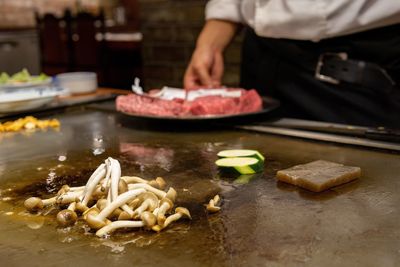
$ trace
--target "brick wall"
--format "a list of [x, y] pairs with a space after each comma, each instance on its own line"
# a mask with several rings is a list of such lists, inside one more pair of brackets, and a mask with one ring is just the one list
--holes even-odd
[[[65, 8], [69, 8], [73, 11], [75, 10], [77, 2], [72, 0], [0, 0], [0, 28], [32, 27], [36, 26], [35, 25], [35, 21], [34, 12], [36, 11], [40, 13], [52, 13], [57, 15], [61, 15]], [[93, 12], [97, 12], [100, 4], [102, 4], [102, 1], [111, 2], [103, 0], [80, 0], [81, 6], [83, 9]]]
[[[191, 56], [198, 35], [204, 23], [204, 8], [207, 1], [203, 0], [140, 0], [141, 30], [144, 37], [143, 42], [144, 82], [146, 88], [159, 88], [164, 85], [182, 87], [183, 74]], [[238, 85], [239, 79], [240, 50], [241, 40], [240, 35], [228, 48], [225, 54], [225, 74], [223, 80], [225, 85], [233, 86]]]

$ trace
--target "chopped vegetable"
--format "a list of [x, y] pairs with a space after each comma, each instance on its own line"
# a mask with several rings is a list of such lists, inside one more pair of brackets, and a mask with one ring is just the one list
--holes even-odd
[[0, 132], [16, 132], [22, 130], [32, 130], [37, 128], [42, 129], [44, 129], [50, 127], [56, 128], [60, 127], [60, 123], [57, 119], [43, 120], [39, 120], [36, 118], [32, 116], [26, 116], [28, 117], [17, 119], [19, 120], [4, 122], [5, 123], [0, 123]]
[[246, 157], [236, 157], [234, 158], [224, 158], [218, 159], [215, 163], [219, 168], [222, 172], [241, 174], [252, 174], [264, 171], [263, 170], [264, 162], [256, 158]]
[[244, 157], [253, 157], [260, 160], [260, 161], [264, 161], [265, 159], [263, 155], [257, 151], [255, 150], [241, 149], [238, 149], [234, 150], [225, 150], [221, 151], [216, 155], [221, 158], [225, 158]]
[[50, 78], [46, 74], [42, 73], [41, 74], [36, 76], [34, 74], [33, 76], [29, 73], [27, 69], [24, 68], [23, 70], [19, 72], [14, 74], [10, 77], [8, 73], [2, 72], [0, 75], [0, 85], [14, 85], [32, 82], [40, 82], [45, 81]]
[[7, 73], [3, 72], [0, 74], [0, 84], [4, 84], [8, 82], [7, 81], [11, 78], [10, 77]]

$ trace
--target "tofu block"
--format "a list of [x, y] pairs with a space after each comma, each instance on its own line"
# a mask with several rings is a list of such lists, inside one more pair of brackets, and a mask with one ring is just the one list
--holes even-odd
[[361, 169], [358, 167], [346, 166], [342, 164], [322, 160], [318, 160], [305, 164], [297, 165], [287, 169], [278, 171], [276, 177], [278, 180], [298, 186], [314, 192], [320, 192], [332, 187], [346, 183], [358, 178], [361, 176]]

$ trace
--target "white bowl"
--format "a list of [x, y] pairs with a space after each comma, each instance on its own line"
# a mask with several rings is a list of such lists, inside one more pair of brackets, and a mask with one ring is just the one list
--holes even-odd
[[75, 94], [87, 93], [94, 92], [98, 86], [97, 81], [97, 77], [96, 73], [92, 72], [72, 72], [68, 73], [65, 73], [57, 75], [56, 78], [59, 85], [60, 86], [68, 90], [70, 93]]

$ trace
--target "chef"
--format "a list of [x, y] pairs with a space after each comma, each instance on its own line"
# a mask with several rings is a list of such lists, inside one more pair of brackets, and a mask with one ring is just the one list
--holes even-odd
[[224, 69], [223, 52], [238, 31], [241, 25], [247, 26], [243, 43], [241, 72], [241, 86], [245, 88], [255, 88], [262, 94], [271, 96], [280, 100], [282, 105], [280, 112], [281, 116], [359, 125], [400, 127], [400, 0], [214, 0], [210, 0], [206, 7], [206, 23], [198, 38], [196, 46], [184, 77], [184, 85], [187, 89], [203, 86], [220, 87]]

